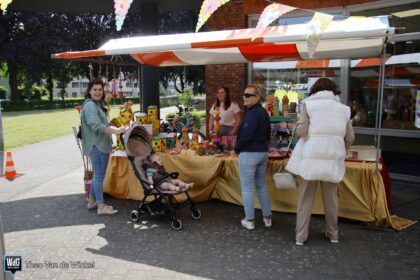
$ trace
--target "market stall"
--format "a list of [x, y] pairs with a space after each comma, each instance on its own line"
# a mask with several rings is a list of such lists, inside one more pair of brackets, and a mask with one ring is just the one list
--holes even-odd
[[[393, 35], [394, 29], [390, 27], [387, 16], [367, 18], [351, 18], [331, 22], [326, 30], [319, 36], [315, 51], [309, 47], [306, 24], [268, 27], [254, 39], [255, 29], [228, 30], [208, 32], [113, 39], [96, 50], [60, 53], [53, 55], [53, 58], [72, 59], [91, 57], [121, 55], [129, 55], [141, 64], [159, 67], [185, 65], [241, 63], [291, 60], [377, 57], [381, 55], [386, 38]], [[390, 216], [387, 207], [386, 194], [378, 163], [346, 162], [346, 175], [340, 187], [340, 216], [403, 230], [414, 222]], [[234, 203], [241, 204], [240, 185], [236, 158], [209, 156], [207, 146], [205, 156], [187, 156], [202, 151], [202, 147], [190, 147], [191, 152], [175, 155], [161, 154], [168, 171], [179, 171], [182, 179], [195, 182], [197, 187], [191, 191], [195, 200], [200, 201], [215, 198]], [[141, 199], [141, 188], [130, 167], [126, 157], [115, 156], [109, 161], [104, 190], [115, 197]], [[275, 190], [272, 177], [279, 166], [279, 161], [274, 161], [269, 164], [267, 175], [268, 189], [274, 211], [296, 212], [297, 190]], [[169, 142], [160, 136], [153, 142], [164, 152]], [[314, 213], [322, 213], [319, 196], [315, 204]], [[185, 143], [180, 143], [186, 149]], [[288, 108], [282, 110], [288, 112]]]
[[[400, 230], [409, 226], [415, 222], [393, 216], [391, 216], [387, 207], [385, 186], [381, 176], [376, 174], [375, 162], [350, 162], [346, 163], [346, 174], [339, 186], [339, 216], [355, 220], [371, 223], [377, 226], [391, 227]], [[195, 201], [205, 201], [211, 199], [219, 199], [224, 201], [241, 205], [242, 201], [238, 167], [236, 158], [205, 156], [197, 156], [179, 155], [173, 156], [162, 153], [161, 157], [168, 171], [175, 171], [180, 172], [180, 178], [185, 181], [195, 182], [196, 187], [190, 190], [190, 194]], [[143, 195], [142, 187], [132, 171], [131, 166], [127, 158], [123, 156], [111, 157], [104, 182], [104, 191], [114, 197], [138, 200], [142, 199]], [[292, 213], [296, 212], [298, 190], [276, 190], [272, 175], [278, 170], [281, 161], [269, 161], [266, 177], [267, 187], [271, 203], [272, 210]], [[323, 214], [323, 209], [320, 192], [318, 191], [313, 210], [314, 214]], [[257, 199], [255, 206], [259, 207]]]

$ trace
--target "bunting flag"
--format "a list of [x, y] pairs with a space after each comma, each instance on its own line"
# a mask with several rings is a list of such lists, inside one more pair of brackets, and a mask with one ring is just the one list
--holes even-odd
[[0, 0], [0, 10], [1, 10], [5, 11], [7, 7], [12, 1], [13, 0]]
[[308, 54], [310, 59], [313, 58], [320, 40], [321, 36], [328, 27], [334, 16], [328, 14], [317, 12], [316, 11], [313, 17], [307, 26], [307, 38]]
[[131, 4], [133, 0], [114, 0], [115, 15], [116, 23], [116, 30], [119, 31], [120, 31], [122, 26], [124, 22], [125, 17], [127, 14]]
[[204, 24], [213, 13], [221, 6], [225, 4], [231, 0], [204, 0], [202, 4], [199, 16], [197, 23], [195, 32], [199, 32], [198, 31]]
[[287, 13], [296, 9], [298, 9], [296, 7], [288, 6], [289, 5], [278, 4], [274, 3], [267, 6], [266, 6], [261, 15], [258, 22], [254, 32], [252, 40], [255, 40], [255, 38], [259, 37], [266, 27], [267, 27], [275, 20], [281, 16]]

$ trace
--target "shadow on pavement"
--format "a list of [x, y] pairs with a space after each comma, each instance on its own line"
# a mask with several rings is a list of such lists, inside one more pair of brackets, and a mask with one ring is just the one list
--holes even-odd
[[[287, 274], [300, 279], [319, 279], [332, 278], [337, 279], [364, 278], [391, 279], [397, 277], [417, 279], [420, 275], [418, 259], [420, 248], [420, 228], [417, 224], [401, 232], [377, 229], [371, 230], [359, 223], [340, 219], [340, 244], [330, 244], [323, 234], [324, 221], [322, 216], [313, 216], [311, 221], [310, 236], [306, 245], [302, 247], [294, 246], [294, 232], [295, 214], [273, 212], [273, 227], [269, 229], [264, 228], [259, 210], [256, 211], [256, 228], [253, 232], [242, 229], [239, 223], [243, 215], [243, 207], [214, 200], [197, 204], [203, 215], [200, 220], [193, 220], [188, 209], [180, 210], [179, 215], [184, 224], [184, 229], [180, 231], [171, 231], [169, 218], [158, 219], [146, 216], [143, 222], [133, 223], [128, 218], [131, 210], [137, 207], [138, 201], [106, 198], [107, 202], [121, 211], [115, 216], [98, 216], [95, 212], [86, 210], [83, 194], [72, 195], [41, 197], [7, 202], [0, 205], [6, 234], [21, 231], [86, 225], [79, 235], [73, 237], [76, 241], [81, 238], [88, 240], [81, 250], [99, 256], [106, 256], [123, 260], [142, 266], [141, 270], [145, 273], [153, 267], [162, 268], [167, 274], [174, 271], [192, 276], [207, 277], [213, 279], [279, 279]], [[412, 209], [419, 209], [420, 202], [399, 206], [398, 211], [413, 214]], [[89, 230], [90, 225], [103, 224], [98, 231]], [[420, 218], [418, 212], [409, 218]]]

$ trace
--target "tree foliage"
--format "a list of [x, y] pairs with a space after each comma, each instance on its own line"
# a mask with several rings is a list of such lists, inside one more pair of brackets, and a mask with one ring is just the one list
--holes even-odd
[[[95, 49], [110, 39], [120, 37], [141, 35], [140, 15], [131, 12], [127, 14], [122, 31], [116, 32], [114, 14], [80, 13], [81, 14], [44, 12], [40, 13], [16, 12], [10, 11], [4, 14], [0, 12], [0, 58], [1, 72], [8, 77], [11, 90], [11, 100], [19, 100], [25, 97], [28, 98], [28, 92], [32, 90], [33, 84], [47, 87], [50, 101], [53, 97], [52, 92], [55, 83], [64, 91], [65, 86], [71, 81], [73, 77], [82, 76], [89, 77], [88, 62], [68, 62], [51, 59], [51, 54], [68, 51]], [[204, 67], [200, 66], [185, 67], [173, 67], [161, 68], [161, 82], [166, 88], [170, 80], [176, 82], [177, 78], [181, 83], [180, 93], [184, 90], [185, 84], [190, 83], [194, 84], [194, 93], [200, 91], [200, 85], [203, 86], [204, 74]], [[160, 14], [159, 33], [163, 34], [193, 32], [197, 16], [194, 12], [186, 11], [182, 12], [169, 12]], [[121, 70], [126, 74], [136, 72], [136, 70], [129, 67], [109, 66], [108, 75], [110, 79], [115, 78]], [[99, 65], [93, 65], [95, 74], [99, 73]], [[102, 65], [102, 76], [106, 75], [105, 66]]]
[[[170, 82], [174, 84], [175, 90], [179, 93], [183, 93], [188, 84], [193, 84], [193, 94], [202, 93], [205, 91], [204, 85], [205, 71], [205, 66], [186, 66], [184, 67], [164, 67], [159, 69], [160, 75], [160, 80], [163, 86], [167, 88]], [[171, 11], [160, 14], [159, 31], [162, 34], [186, 33], [190, 33], [194, 32], [197, 20], [197, 13], [193, 11]], [[179, 88], [177, 82], [179, 80]]]

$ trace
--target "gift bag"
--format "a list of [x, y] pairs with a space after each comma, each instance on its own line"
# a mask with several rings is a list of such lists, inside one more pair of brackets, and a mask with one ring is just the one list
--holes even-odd
[[91, 167], [90, 158], [88, 157], [86, 157], [86, 161], [87, 163], [85, 167], [84, 174], [84, 189], [87, 202], [88, 201], [89, 201], [90, 196], [90, 192], [91, 184], [93, 176], [93, 171]]

